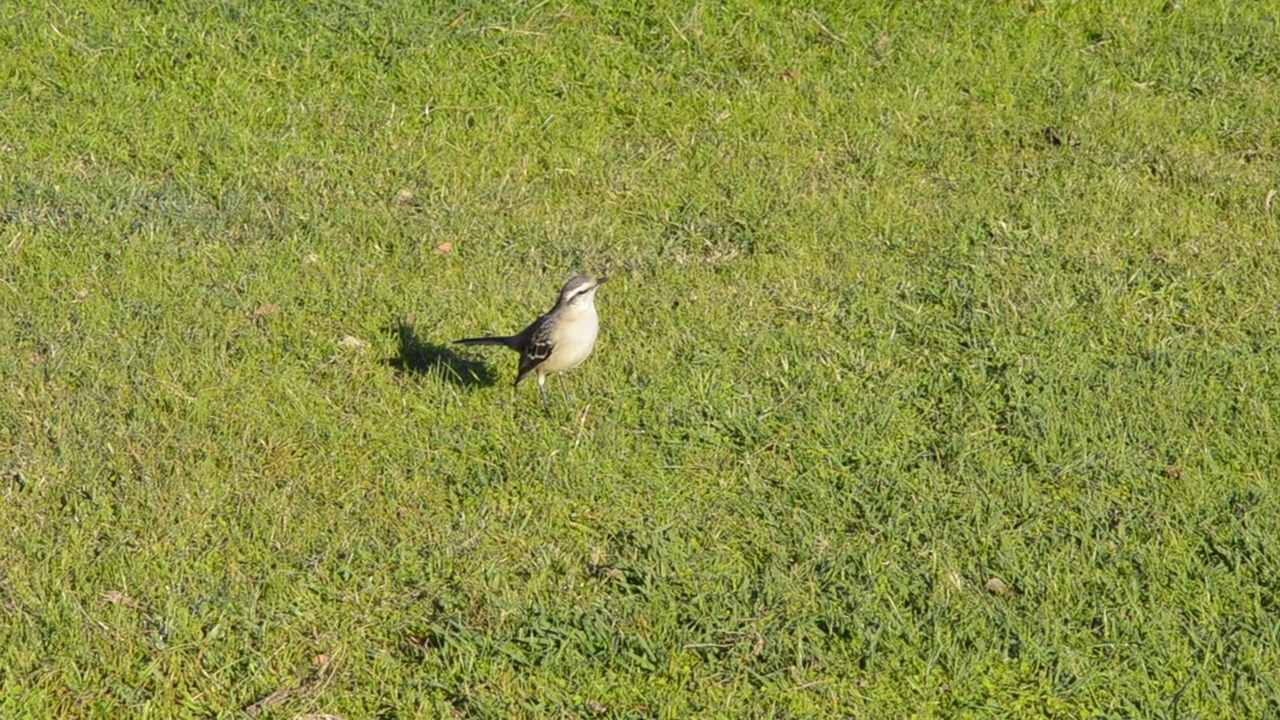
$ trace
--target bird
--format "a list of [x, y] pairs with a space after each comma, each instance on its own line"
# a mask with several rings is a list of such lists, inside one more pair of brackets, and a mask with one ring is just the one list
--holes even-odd
[[570, 396], [563, 374], [579, 365], [592, 353], [598, 334], [599, 322], [594, 300], [597, 289], [609, 279], [583, 274], [570, 279], [563, 287], [555, 306], [517, 334], [509, 336], [494, 336], [459, 339], [454, 344], [471, 346], [490, 345], [501, 345], [520, 353], [518, 370], [513, 387], [518, 386], [523, 379], [532, 373], [536, 373], [540, 395], [546, 412], [550, 412], [545, 386], [547, 376], [554, 374], [559, 377], [567, 406], [571, 406]]

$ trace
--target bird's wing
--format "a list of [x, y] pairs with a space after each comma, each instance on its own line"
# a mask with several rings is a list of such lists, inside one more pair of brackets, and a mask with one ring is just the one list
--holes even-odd
[[544, 315], [527, 328], [523, 334], [527, 338], [521, 348], [521, 352], [516, 383], [518, 383], [551, 355], [554, 349], [554, 343], [551, 332], [552, 324], [546, 322], [547, 315]]

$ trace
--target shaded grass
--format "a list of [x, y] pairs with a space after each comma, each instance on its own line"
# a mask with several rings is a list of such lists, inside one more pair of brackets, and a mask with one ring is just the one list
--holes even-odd
[[[0, 713], [6, 716], [233, 715], [283, 689], [296, 689], [259, 716], [322, 712], [351, 716], [1264, 716], [1277, 711], [1276, 304], [1276, 70], [1275, 14], [1259, 6], [1199, 3], [1171, 12], [1136, 4], [1106, 10], [1074, 3], [777, 9], [752, 4], [516, 6], [478, 2], [447, 7], [222, 5], [199, 11], [150, 5], [4, 8], [6, 113], [0, 114], [0, 268], [2, 515]], [[607, 271], [600, 352], [571, 378], [584, 407], [546, 421], [527, 386], [511, 400], [506, 354], [450, 351], [451, 338], [520, 327], [577, 269]]]

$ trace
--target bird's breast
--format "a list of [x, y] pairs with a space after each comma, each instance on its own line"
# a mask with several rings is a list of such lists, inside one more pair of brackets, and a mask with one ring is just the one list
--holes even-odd
[[593, 307], [566, 322], [561, 323], [561, 336], [555, 339], [556, 351], [542, 367], [548, 373], [564, 372], [577, 366], [591, 354], [598, 334], [598, 318]]

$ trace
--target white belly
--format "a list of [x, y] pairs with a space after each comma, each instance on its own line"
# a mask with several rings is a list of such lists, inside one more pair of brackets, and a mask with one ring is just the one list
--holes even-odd
[[571, 321], [560, 324], [563, 329], [559, 337], [555, 338], [555, 351], [538, 369], [541, 374], [561, 373], [572, 369], [584, 361], [592, 353], [598, 333], [598, 318], [593, 306]]

